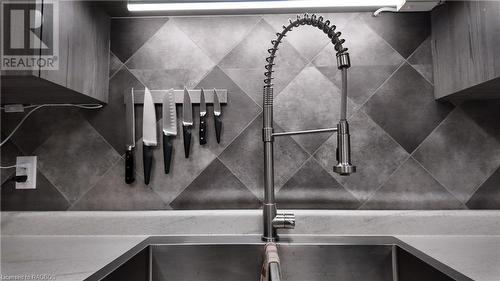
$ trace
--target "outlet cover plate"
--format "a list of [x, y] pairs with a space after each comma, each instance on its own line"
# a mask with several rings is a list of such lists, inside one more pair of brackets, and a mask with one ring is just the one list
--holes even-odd
[[20, 183], [16, 182], [15, 189], [36, 189], [37, 162], [37, 156], [18, 156], [16, 162], [16, 176], [28, 175], [27, 182], [22, 182]]

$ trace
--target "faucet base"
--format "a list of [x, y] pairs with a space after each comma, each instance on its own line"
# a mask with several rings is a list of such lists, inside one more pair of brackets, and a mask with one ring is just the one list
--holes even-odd
[[356, 172], [356, 166], [355, 166], [348, 164], [339, 164], [333, 167], [333, 171], [338, 174], [344, 176], [349, 175]]

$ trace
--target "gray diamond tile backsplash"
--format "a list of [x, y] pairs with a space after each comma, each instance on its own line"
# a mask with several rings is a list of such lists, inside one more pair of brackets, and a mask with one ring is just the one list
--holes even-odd
[[[213, 107], [209, 104], [207, 115], [207, 146], [215, 155], [219, 155], [243, 130], [261, 111], [260, 107], [237, 85], [217, 66], [195, 87], [200, 88], [222, 88], [226, 89], [231, 93], [230, 102], [222, 106], [222, 113], [221, 118], [223, 122], [220, 144], [216, 142], [214, 119], [213, 118]], [[198, 116], [196, 112], [194, 116]], [[196, 106], [195, 110], [199, 109]]]
[[465, 203], [471, 197], [473, 192], [500, 166], [500, 143], [474, 122], [468, 118], [460, 108], [456, 108], [443, 122], [439, 127], [426, 138], [420, 146], [414, 153], [414, 157], [418, 161], [444, 186], [460, 200]]
[[[337, 124], [340, 113], [340, 89], [338, 88], [319, 71], [313, 66], [309, 66], [305, 68], [295, 77], [275, 100], [274, 105], [274, 120], [284, 131], [305, 130], [310, 129], [332, 127]], [[331, 132], [326, 134], [302, 135], [292, 136], [296, 141], [306, 149], [309, 153], [313, 153], [319, 146], [331, 136]], [[351, 112], [354, 107], [353, 103], [348, 101], [348, 112]]]
[[63, 121], [59, 121], [59, 127], [42, 145], [38, 147], [34, 154], [38, 156], [38, 162], [39, 168], [49, 181], [55, 185], [72, 204], [98, 182], [99, 180], [106, 172], [121, 157], [105, 140], [78, 112], [74, 112]]
[[[261, 136], [262, 124], [262, 115], [259, 115], [224, 151], [219, 157], [224, 164], [260, 199], [263, 199], [264, 194], [263, 189], [264, 179], [263, 160], [264, 154]], [[289, 136], [276, 138], [274, 149], [275, 162], [274, 166], [275, 172], [275, 186], [278, 190], [310, 156]], [[280, 130], [279, 126], [275, 124], [276, 130]]]
[[145, 188], [142, 179], [142, 175], [136, 172], [135, 177], [136, 181], [131, 184], [126, 184], [123, 179], [125, 175], [124, 166], [124, 160], [122, 159], [113, 165], [101, 179], [85, 194], [71, 206], [71, 210], [104, 210], [108, 211], [127, 210], [154, 210], [171, 209], [152, 188]]
[[[254, 15], [250, 16], [162, 17], [112, 18], [111, 24], [109, 102], [103, 109], [92, 111], [63, 108], [44, 108], [34, 113], [7, 144], [1, 150], [3, 166], [13, 165], [18, 155], [38, 155], [38, 181], [36, 190], [15, 190], [12, 182], [6, 181], [14, 171], [2, 169], [2, 210], [145, 210], [259, 208], [263, 193], [262, 92], [265, 59], [270, 42], [293, 15]], [[429, 16], [423, 13], [385, 14], [375, 18], [368, 13], [336, 13], [322, 15], [326, 19], [331, 19], [346, 40], [345, 47], [349, 48], [352, 66], [349, 70], [349, 113], [353, 163], [359, 171], [346, 178], [334, 174], [336, 135], [329, 134], [275, 138], [276, 197], [280, 208], [346, 209], [500, 209], [500, 103], [491, 101], [464, 102], [455, 106], [434, 100]], [[142, 106], [136, 106], [136, 181], [130, 185], [124, 184], [124, 136], [125, 132], [123, 94], [132, 87], [141, 89], [145, 85], [153, 89], [212, 87], [228, 89], [229, 103], [222, 108], [224, 125], [221, 144], [216, 144], [212, 105], [208, 106], [208, 145], [200, 146], [198, 140], [198, 121], [195, 117], [190, 159], [184, 157], [180, 118], [178, 133], [173, 142], [174, 152], [170, 175], [163, 174], [162, 138], [155, 149], [151, 182], [147, 187], [143, 181], [142, 152]], [[284, 40], [276, 60], [274, 86], [276, 131], [333, 127], [338, 117], [340, 78], [333, 47], [319, 30], [303, 26], [295, 29]], [[1, 113], [1, 137], [8, 135], [24, 114]], [[200, 108], [195, 104], [193, 112], [196, 117]], [[177, 106], [178, 119], [182, 116], [182, 108]], [[157, 119], [161, 120], [161, 110], [157, 109]]]
[[199, 47], [211, 57], [213, 61], [217, 63], [239, 43], [240, 43], [260, 20], [259, 16], [228, 16], [224, 17], [181, 17], [173, 19], [177, 26]]
[[[355, 102], [360, 105], [364, 103], [373, 93], [403, 62], [403, 58], [385, 41], [365, 24], [361, 16], [357, 16], [350, 20], [346, 27], [342, 32], [342, 38], [345, 38], [351, 57], [351, 62], [352, 66], [349, 70], [349, 78], [348, 96]], [[313, 63], [320, 71], [340, 88], [341, 81], [335, 58], [335, 51], [332, 45], [328, 43], [313, 61]]]
[[385, 40], [397, 51], [405, 58], [408, 58], [417, 48], [430, 34], [430, 17], [429, 13], [421, 12], [423, 13], [386, 13], [382, 14], [378, 17], [374, 17], [368, 13], [363, 14], [362, 17], [369, 27]]
[[493, 175], [486, 180], [478, 189], [466, 204], [469, 208], [474, 209], [500, 209], [500, 168], [498, 168]]
[[158, 89], [181, 88], [185, 86], [191, 88], [195, 86], [215, 65], [205, 52], [200, 49], [182, 30], [178, 28], [176, 23], [170, 20], [159, 29], [129, 60], [126, 65], [138, 79], [151, 89]]
[[16, 190], [14, 181], [10, 181], [3, 183], [1, 187], [1, 199], [2, 211], [64, 211], [71, 205], [67, 200], [49, 180], [44, 176], [42, 172], [38, 171], [37, 174], [37, 188], [28, 190]]
[[149, 18], [139, 17], [137, 18], [124, 18], [122, 19], [118, 18], [111, 20], [111, 30], [110, 34], [111, 38], [110, 47], [111, 51], [116, 55], [119, 60], [124, 63], [148, 40], [169, 20], [165, 17], [155, 17]]
[[384, 83], [363, 107], [364, 111], [410, 153], [415, 149], [448, 114], [453, 108], [452, 104], [445, 102], [437, 102], [434, 98], [432, 85], [428, 82], [412, 67], [406, 63], [401, 67]]
[[431, 41], [431, 37], [429, 36], [415, 51], [408, 59], [408, 62], [425, 78], [431, 83], [433, 83], [433, 73], [432, 58]]
[[251, 209], [260, 207], [260, 202], [257, 198], [219, 159], [215, 159], [176, 199], [170, 205], [175, 209]]
[[366, 115], [359, 110], [350, 120], [351, 145], [352, 163], [357, 166], [357, 172], [349, 176], [340, 176], [333, 173], [332, 167], [337, 164], [335, 154], [337, 143], [336, 134], [329, 138], [317, 151], [314, 155], [321, 165], [335, 177], [335, 179], [351, 192], [362, 202], [368, 199], [382, 184], [386, 182], [393, 173], [410, 155], [380, 127]]
[[311, 208], [311, 205], [318, 209], [356, 209], [360, 206], [360, 202], [348, 191], [331, 176], [319, 165], [315, 159], [311, 157], [279, 191], [276, 195], [277, 200], [280, 204], [280, 208], [295, 209]]
[[457, 199], [438, 182], [417, 162], [413, 158], [409, 158], [391, 177], [388, 181], [381, 186], [376, 192], [360, 209], [454, 209], [461, 209], [465, 206]]

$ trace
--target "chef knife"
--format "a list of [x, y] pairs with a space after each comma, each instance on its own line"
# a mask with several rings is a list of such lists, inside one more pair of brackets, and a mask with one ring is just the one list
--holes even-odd
[[214, 122], [215, 126], [216, 136], [217, 143], [220, 143], [220, 139], [222, 127], [222, 121], [221, 117], [222, 113], [221, 111], [221, 107], [216, 90], [215, 88], [214, 91]]
[[199, 131], [199, 139], [200, 145], [203, 145], [207, 143], [206, 138], [206, 132], [207, 128], [206, 123], [206, 116], [207, 112], [206, 107], [205, 96], [203, 88], [201, 89], [200, 98], [200, 110], [199, 114], [200, 118]]
[[169, 90], [165, 95], [163, 99], [162, 112], [163, 110], [163, 146], [164, 164], [164, 168], [165, 174], [169, 173], [172, 154], [173, 149], [172, 138], [177, 135], [177, 121], [176, 110], [175, 95], [173, 90]]
[[183, 135], [184, 145], [185, 157], [189, 159], [189, 153], [191, 142], [191, 132], [193, 124], [192, 109], [192, 105], [190, 97], [188, 90], [184, 88], [183, 111]]
[[151, 94], [149, 89], [145, 88], [144, 100], [143, 113], [143, 154], [144, 176], [144, 181], [146, 185], [149, 184], [150, 179], [153, 156], [153, 149], [157, 144], [157, 135], [155, 107], [153, 101]]
[[135, 126], [134, 105], [134, 101], [133, 90], [129, 91], [131, 92], [125, 94], [124, 99], [125, 99], [126, 127], [126, 142], [125, 165], [125, 183], [129, 184], [135, 181], [134, 172], [134, 159], [133, 150], [135, 147]]

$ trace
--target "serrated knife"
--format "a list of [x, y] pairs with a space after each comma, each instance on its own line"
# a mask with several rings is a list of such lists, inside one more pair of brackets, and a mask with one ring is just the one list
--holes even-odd
[[217, 143], [220, 143], [220, 140], [222, 128], [222, 123], [221, 114], [222, 116], [221, 106], [218, 97], [216, 89], [213, 89], [214, 93], [214, 122], [215, 126], [216, 136]]
[[207, 113], [206, 106], [204, 90], [202, 87], [200, 94], [200, 110], [199, 115], [200, 119], [199, 128], [199, 139], [200, 145], [203, 145], [207, 143], [206, 136], [207, 127], [206, 122], [206, 117]]
[[135, 147], [135, 126], [134, 103], [134, 99], [133, 90], [132, 90], [124, 95], [125, 102], [126, 124], [126, 142], [125, 165], [125, 181], [128, 185], [135, 181], [134, 172], [134, 156], [133, 151]]
[[155, 108], [151, 94], [148, 88], [145, 88], [144, 100], [143, 113], [143, 155], [144, 177], [144, 181], [147, 186], [150, 180], [151, 170], [153, 159], [153, 150], [156, 145], [157, 147], [157, 134], [156, 119]]
[[165, 95], [163, 99], [162, 109], [163, 115], [163, 147], [164, 163], [164, 167], [165, 175], [169, 173], [172, 154], [173, 148], [172, 140], [177, 134], [177, 121], [176, 110], [175, 95], [173, 89], [168, 91]]
[[191, 132], [193, 124], [192, 109], [192, 105], [190, 97], [188, 90], [184, 87], [183, 109], [183, 118], [182, 122], [183, 126], [183, 137], [184, 145], [185, 157], [189, 159], [189, 154], [191, 143]]

